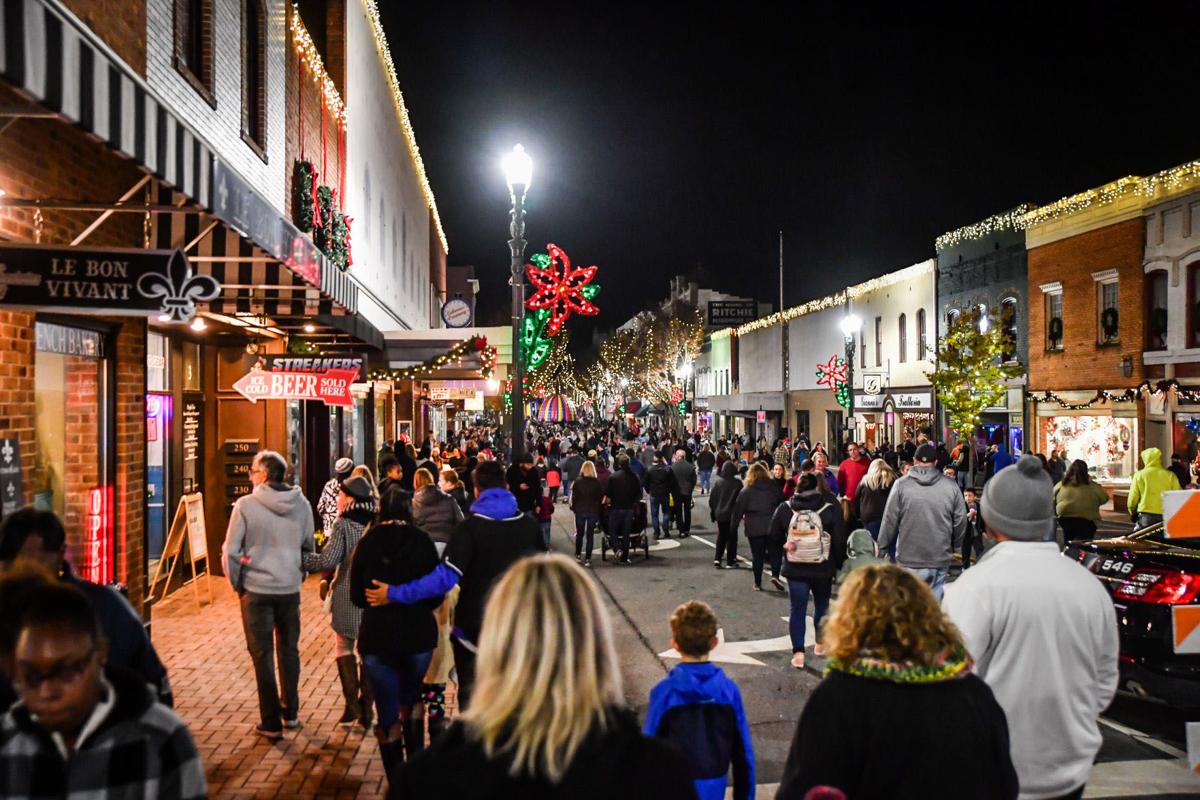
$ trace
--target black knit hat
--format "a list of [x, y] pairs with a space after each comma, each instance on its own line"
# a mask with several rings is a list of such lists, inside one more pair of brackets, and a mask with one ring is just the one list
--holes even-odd
[[363, 476], [353, 476], [339, 483], [339, 489], [356, 500], [365, 500], [371, 498], [372, 492], [370, 483]]

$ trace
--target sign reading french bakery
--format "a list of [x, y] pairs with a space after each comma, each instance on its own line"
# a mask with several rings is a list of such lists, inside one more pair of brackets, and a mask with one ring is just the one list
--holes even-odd
[[148, 250], [121, 248], [64, 248], [0, 244], [0, 304], [35, 308], [62, 307], [112, 314], [157, 315], [161, 321], [186, 322], [195, 315], [196, 303], [213, 299], [220, 291], [220, 285], [211, 276], [194, 274], [182, 250]]

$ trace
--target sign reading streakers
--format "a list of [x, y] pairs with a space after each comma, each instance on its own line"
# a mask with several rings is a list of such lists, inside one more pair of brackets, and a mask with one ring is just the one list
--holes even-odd
[[253, 403], [263, 400], [319, 400], [330, 406], [352, 407], [351, 385], [359, 375], [357, 370], [344, 368], [313, 372], [268, 371], [256, 368], [236, 381], [233, 386], [238, 393]]

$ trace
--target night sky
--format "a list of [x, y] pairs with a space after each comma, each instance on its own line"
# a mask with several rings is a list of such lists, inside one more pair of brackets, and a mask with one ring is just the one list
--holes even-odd
[[[790, 13], [768, 4], [380, 3], [403, 90], [450, 243], [450, 264], [473, 264], [482, 282], [479, 323], [504, 324], [508, 314], [507, 192], [498, 160], [519, 141], [534, 158], [534, 178], [527, 204], [530, 253], [555, 241], [580, 265], [599, 264], [599, 329], [612, 328], [666, 293], [671, 275], [701, 271], [704, 285], [777, 303], [777, 230], [785, 236], [785, 301], [788, 306], [934, 255], [935, 236], [1024, 202], [1044, 203], [1128, 174], [1147, 174], [1200, 156], [1200, 108], [1197, 103], [1196, 3], [1009, 4], [997, 11], [915, 11], [921, 4], [897, 4], [878, 14], [859, 4], [800, 4]], [[577, 343], [588, 339], [592, 328], [572, 321]]]

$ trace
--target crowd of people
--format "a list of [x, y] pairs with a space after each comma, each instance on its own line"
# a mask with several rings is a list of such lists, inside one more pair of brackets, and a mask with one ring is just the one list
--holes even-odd
[[[993, 466], [982, 488], [959, 482], [953, 453], [920, 437], [873, 454], [851, 443], [835, 468], [824, 445], [624, 429], [601, 425], [537, 426], [516, 454], [487, 426], [463, 431], [451, 441], [385, 446], [372, 466], [340, 458], [315, 507], [321, 536], [313, 536], [314, 512], [277, 452], [259, 451], [250, 467], [251, 493], [234, 503], [221, 564], [238, 597], [258, 698], [256, 734], [274, 742], [302, 724], [300, 686], [301, 585], [307, 574], [319, 573], [344, 707], [338, 725], [376, 735], [393, 797], [609, 797], [613, 795], [722, 798], [731, 775], [736, 800], [755, 796], [755, 755], [739, 688], [707, 656], [718, 642], [715, 611], [695, 599], [678, 607], [666, 622], [680, 661], [653, 691], [641, 729], [625, 701], [609, 616], [589, 572], [596, 530], [610, 537], [619, 564], [629, 564], [630, 534], [641, 527], [652, 537], [691, 536], [695, 495], [705, 495], [716, 537], [715, 568], [737, 569], [740, 533], [749, 545], [752, 589], [763, 592], [763, 579], [789, 596], [793, 668], [804, 668], [807, 646], [825, 659], [826, 677], [804, 705], [778, 794], [781, 798], [943, 796], [1048, 798], [1080, 797], [1101, 740], [1096, 721], [1117, 688], [1117, 634], [1111, 602], [1093, 575], [1059, 554], [1058, 527], [1070, 538], [1091, 535], [1107, 496], [1075, 461], [1055, 480], [1049, 460], [1028, 454]], [[0, 722], [0, 797], [64, 796], [79, 790], [109, 797], [153, 785], [160, 797], [204, 797], [204, 773], [186, 727], [173, 711], [170, 683], [137, 615], [119, 593], [78, 580], [64, 559], [66, 534], [55, 515], [30, 509], [8, 515], [0, 529], [0, 699], [8, 710]], [[1161, 518], [1161, 494], [1183, 482], [1151, 447], [1130, 491], [1130, 509], [1144, 525]], [[560, 499], [574, 515], [575, 559], [551, 553], [550, 522]], [[147, 755], [117, 780], [108, 755], [118, 747]], [[454, 681], [459, 715], [451, 722], [445, 694]]]

